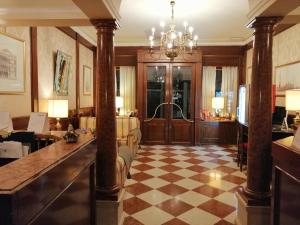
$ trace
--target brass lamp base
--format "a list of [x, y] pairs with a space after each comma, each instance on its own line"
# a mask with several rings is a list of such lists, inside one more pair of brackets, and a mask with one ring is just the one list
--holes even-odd
[[61, 131], [62, 130], [62, 126], [60, 122], [60, 118], [56, 118], [57, 123], [56, 123], [55, 127], [57, 131]]

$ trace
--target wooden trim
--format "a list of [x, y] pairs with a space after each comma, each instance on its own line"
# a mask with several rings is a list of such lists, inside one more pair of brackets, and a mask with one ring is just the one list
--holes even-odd
[[292, 62], [280, 65], [274, 67], [275, 69], [275, 70], [279, 68], [291, 65], [295, 64], [300, 63], [300, 60], [298, 60], [293, 62]]
[[95, 47], [95, 46], [83, 37], [81, 36], [71, 28], [69, 27], [56, 27], [56, 28], [64, 33], [75, 40], [77, 40], [78, 39], [80, 44], [84, 45], [84, 46], [93, 51], [94, 51]]
[[76, 112], [79, 113], [80, 105], [80, 73], [79, 69], [80, 61], [80, 55], [79, 42], [78, 35], [76, 32]]
[[38, 81], [38, 65], [37, 46], [37, 27], [30, 27], [30, 47], [31, 55], [30, 53], [31, 67], [31, 111], [34, 112], [38, 112], [39, 110], [39, 100]]
[[93, 53], [93, 105], [94, 109], [96, 105], [96, 78], [97, 62], [97, 48], [94, 48]]

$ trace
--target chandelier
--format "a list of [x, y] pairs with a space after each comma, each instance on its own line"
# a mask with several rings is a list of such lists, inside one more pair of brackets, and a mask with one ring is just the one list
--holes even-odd
[[197, 35], [193, 35], [194, 29], [192, 26], [188, 26], [188, 23], [186, 22], [183, 23], [184, 28], [183, 32], [175, 30], [176, 24], [175, 26], [174, 11], [175, 1], [170, 1], [171, 9], [171, 21], [169, 25], [169, 30], [165, 31], [165, 23], [163, 22], [160, 23], [161, 30], [160, 37], [157, 36], [155, 32], [155, 27], [152, 28], [151, 33], [149, 37], [150, 45], [150, 53], [153, 53], [155, 43], [160, 43], [160, 51], [166, 55], [166, 56], [172, 60], [176, 57], [181, 54], [189, 53], [192, 54], [193, 48], [197, 46], [198, 37]]

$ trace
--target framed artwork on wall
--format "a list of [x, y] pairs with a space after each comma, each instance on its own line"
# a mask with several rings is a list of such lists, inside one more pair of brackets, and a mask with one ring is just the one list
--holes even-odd
[[300, 62], [297, 62], [293, 63], [276, 67], [275, 68], [275, 78], [276, 92], [275, 97], [276, 95], [276, 101], [275, 105], [284, 107], [285, 105], [285, 92], [286, 90], [295, 89], [300, 89], [300, 78], [299, 74], [300, 68]]
[[85, 65], [83, 67], [83, 95], [87, 95], [90, 96], [92, 91], [91, 89], [92, 85], [91, 78], [91, 68]]
[[25, 73], [26, 75], [25, 66], [25, 41], [14, 36], [9, 34], [0, 32], [0, 94], [21, 94], [25, 92]]
[[71, 71], [71, 63], [72, 57], [66, 54], [59, 50], [57, 51], [55, 67], [54, 84], [54, 90], [57, 95], [62, 95], [67, 96], [68, 94], [69, 79]]

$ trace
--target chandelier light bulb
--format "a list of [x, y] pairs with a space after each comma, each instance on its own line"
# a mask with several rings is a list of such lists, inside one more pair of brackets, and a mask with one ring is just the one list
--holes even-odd
[[173, 45], [172, 43], [168, 43], [167, 46], [168, 49], [170, 49], [174, 46]]
[[186, 29], [188, 25], [188, 22], [186, 20], [183, 24]]
[[189, 43], [189, 47], [193, 48], [191, 47], [193, 47], [193, 42], [191, 40]]
[[149, 36], [149, 40], [151, 41], [155, 38], [152, 36], [153, 35]]
[[152, 29], [152, 36], [154, 36], [155, 30], [154, 26]]
[[176, 39], [176, 35], [173, 31], [171, 34], [171, 38], [172, 40]]
[[194, 29], [191, 25], [189, 28], [189, 32], [191, 33], [195, 30]]
[[151, 39], [150, 43], [151, 49], [154, 45], [154, 41], [152, 40]]
[[181, 39], [182, 35], [182, 32], [178, 32], [178, 35]]
[[196, 41], [198, 40], [198, 36], [196, 34], [194, 37], [195, 42]]

